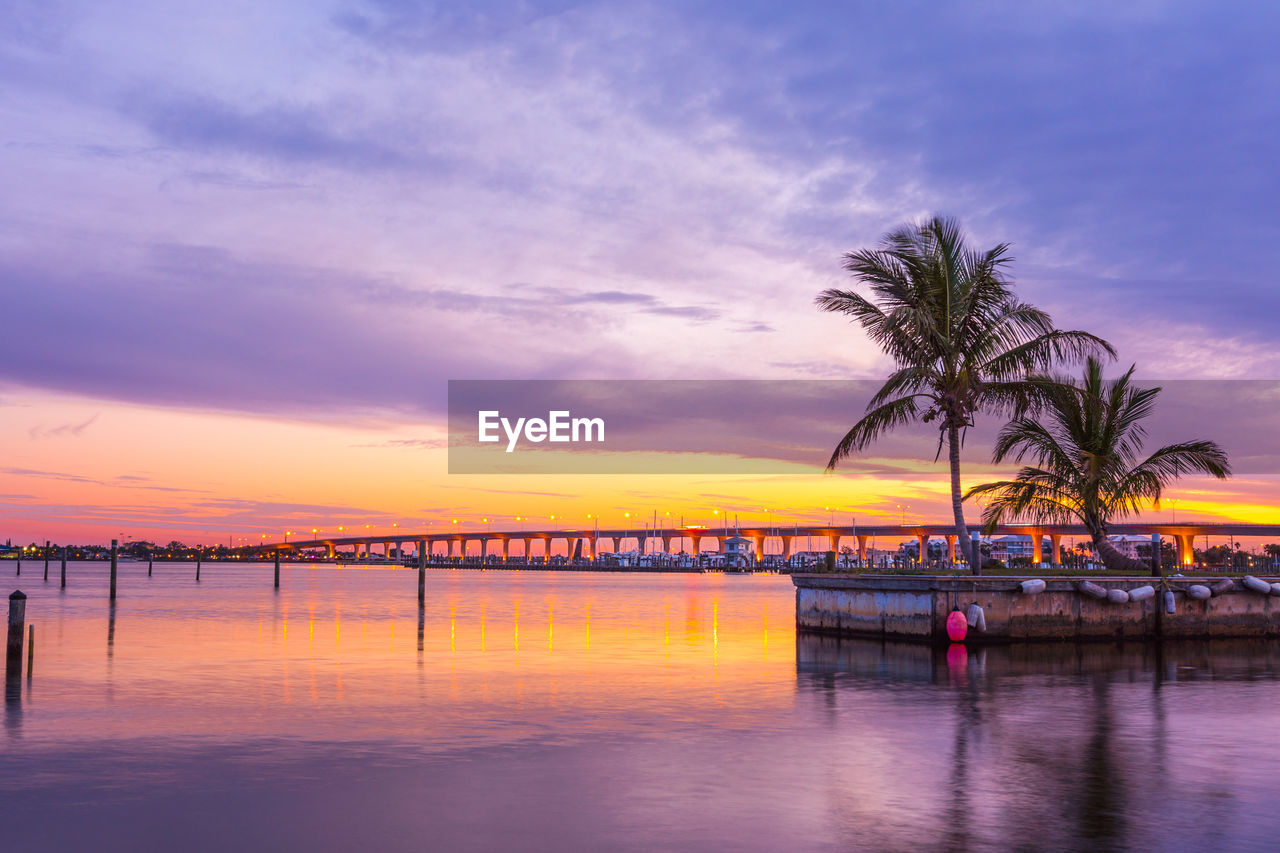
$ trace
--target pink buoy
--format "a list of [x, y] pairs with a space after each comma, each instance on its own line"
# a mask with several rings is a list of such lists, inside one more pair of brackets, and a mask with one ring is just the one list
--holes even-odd
[[947, 618], [946, 628], [949, 639], [953, 642], [959, 642], [963, 641], [967, 633], [967, 621], [963, 612], [957, 609], [950, 612]]

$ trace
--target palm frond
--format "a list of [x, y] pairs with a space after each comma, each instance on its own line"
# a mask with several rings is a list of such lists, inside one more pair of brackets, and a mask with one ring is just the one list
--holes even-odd
[[867, 412], [843, 437], [833, 452], [827, 466], [828, 471], [833, 470], [840, 461], [854, 452], [861, 452], [877, 438], [896, 427], [909, 423], [917, 418], [918, 408], [914, 397], [903, 397], [883, 404]]
[[998, 434], [993, 451], [995, 462], [1032, 460], [1036, 464], [1021, 468], [1015, 478], [977, 486], [965, 495], [988, 497], [984, 520], [1016, 517], [1038, 521], [1059, 521], [1072, 515], [1085, 523], [1094, 535], [1104, 535], [1109, 519], [1133, 516], [1152, 504], [1158, 506], [1163, 490], [1180, 475], [1196, 473], [1225, 478], [1231, 473], [1226, 453], [1215, 442], [1200, 440], [1179, 443], [1160, 448], [1139, 462], [1145, 435], [1144, 420], [1154, 414], [1160, 388], [1141, 388], [1132, 381], [1134, 367], [1110, 382], [1103, 377], [1100, 358], [1088, 356], [1081, 379], [1070, 381], [1037, 375], [1023, 381], [1037, 397], [1038, 414], [1013, 418]]

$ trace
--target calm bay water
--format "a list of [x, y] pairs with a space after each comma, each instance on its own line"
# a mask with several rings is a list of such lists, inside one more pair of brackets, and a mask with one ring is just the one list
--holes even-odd
[[108, 608], [105, 565], [72, 563], [68, 591], [38, 579], [43, 566], [28, 563], [13, 585], [26, 591], [37, 640], [34, 678], [7, 692], [0, 764], [0, 847], [7, 850], [88, 848], [98, 850], [740, 849], [744, 850], [911, 849], [1275, 849], [1280, 827], [1280, 643], [1229, 643], [1152, 646], [1023, 646], [962, 652], [796, 636], [788, 577], [467, 571], [428, 572], [427, 610], [418, 618], [415, 571], [380, 567], [283, 567], [283, 589], [271, 590], [271, 566], [206, 564], [197, 586], [192, 565], [122, 564], [118, 605]]

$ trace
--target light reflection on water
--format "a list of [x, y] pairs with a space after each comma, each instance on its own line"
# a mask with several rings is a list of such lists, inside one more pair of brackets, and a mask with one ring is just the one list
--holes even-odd
[[790, 579], [772, 576], [477, 572], [428, 572], [426, 611], [417, 609], [415, 571], [383, 568], [282, 568], [282, 590], [271, 590], [271, 567], [210, 564], [195, 584], [193, 565], [122, 564], [118, 605], [108, 607], [104, 566], [72, 564], [67, 589], [21, 577], [37, 639], [35, 677], [7, 700], [0, 767], [0, 825], [16, 828], [17, 849], [97, 848], [270, 849], [572, 848], [891, 849], [1139, 849], [1270, 848], [1280, 823], [1275, 816], [1280, 652], [1276, 643], [1156, 646], [1025, 646], [954, 652], [794, 635]]

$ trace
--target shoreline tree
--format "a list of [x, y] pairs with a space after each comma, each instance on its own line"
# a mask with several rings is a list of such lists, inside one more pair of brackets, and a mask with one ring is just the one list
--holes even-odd
[[1082, 331], [1057, 330], [1047, 313], [1015, 298], [1005, 271], [1013, 260], [1005, 243], [982, 252], [968, 248], [958, 220], [936, 216], [924, 222], [903, 225], [883, 237], [878, 247], [846, 253], [844, 266], [857, 282], [870, 288], [872, 299], [852, 290], [829, 288], [814, 300], [821, 311], [848, 314], [895, 363], [895, 369], [868, 404], [865, 414], [844, 436], [829, 458], [828, 472], [849, 455], [862, 452], [883, 433], [912, 422], [936, 423], [940, 434], [935, 462], [946, 445], [950, 470], [952, 506], [957, 538], [974, 574], [981, 574], [981, 556], [971, 538], [963, 514], [959, 454], [965, 433], [978, 413], [1016, 415], [1032, 404], [1036, 386], [1024, 382], [1029, 374], [1104, 353], [1115, 354], [1108, 342]]
[[1043, 405], [1036, 418], [1016, 417], [999, 433], [993, 453], [994, 462], [1031, 460], [1014, 478], [972, 487], [964, 498], [982, 495], [990, 497], [983, 512], [984, 527], [989, 530], [1008, 517], [1048, 523], [1081, 522], [1089, 532], [1095, 549], [1107, 569], [1145, 572], [1150, 567], [1119, 552], [1107, 538], [1109, 521], [1138, 513], [1148, 504], [1159, 510], [1161, 494], [1168, 484], [1185, 473], [1203, 473], [1225, 480], [1231, 473], [1226, 453], [1213, 441], [1199, 440], [1166, 445], [1140, 460], [1146, 432], [1142, 422], [1153, 413], [1161, 388], [1141, 388], [1132, 383], [1133, 367], [1116, 380], [1104, 380], [1100, 361], [1090, 357], [1081, 379], [1041, 377], [1032, 379]]

